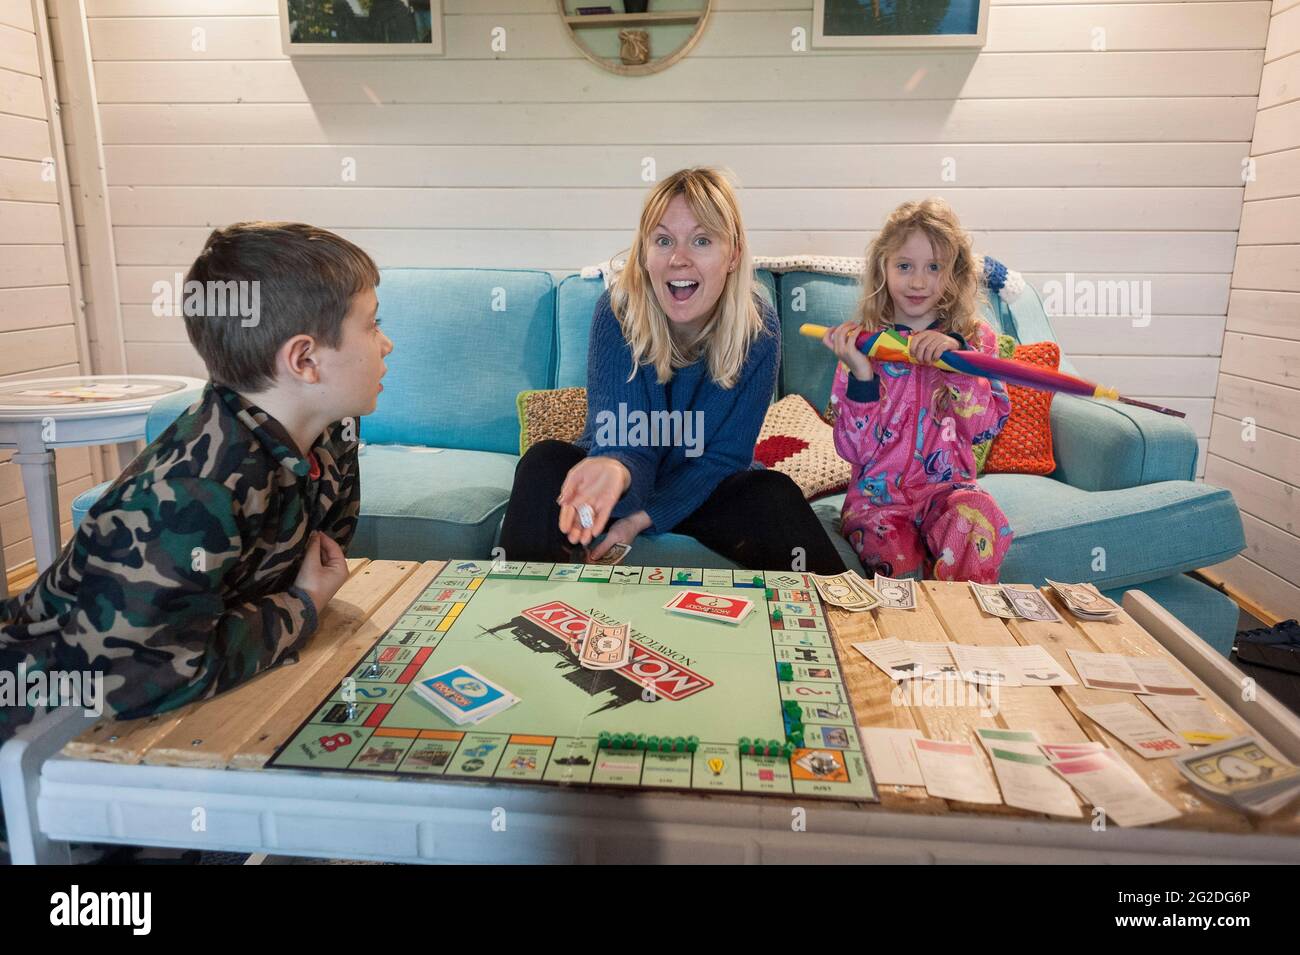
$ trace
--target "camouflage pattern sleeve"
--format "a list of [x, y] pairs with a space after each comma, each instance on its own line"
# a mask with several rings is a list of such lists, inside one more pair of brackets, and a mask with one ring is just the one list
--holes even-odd
[[[227, 485], [198, 477], [145, 483], [116, 507], [89, 516], [76, 537], [72, 562], [82, 567], [74, 604], [64, 626], [66, 665], [104, 670], [106, 708], [128, 719], [168, 710], [231, 688], [270, 667], [303, 644], [316, 627], [316, 609], [307, 595], [292, 586], [297, 567], [289, 564], [265, 579], [244, 579], [248, 569], [241, 561], [240, 508]], [[226, 594], [257, 594], [264, 596], [227, 605]]]
[[[322, 467], [326, 473], [321, 477], [332, 476], [332, 485], [338, 488], [338, 496], [328, 508], [319, 529], [333, 539], [346, 552], [357, 528], [360, 506], [359, 443], [354, 439], [350, 441], [341, 437], [330, 446], [335, 449], [341, 448], [333, 461], [322, 461]], [[342, 437], [348, 434], [346, 420], [338, 430]]]

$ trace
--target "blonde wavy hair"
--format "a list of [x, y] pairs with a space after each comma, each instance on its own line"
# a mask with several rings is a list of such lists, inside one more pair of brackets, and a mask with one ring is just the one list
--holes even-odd
[[968, 341], [974, 341], [979, 320], [977, 315], [983, 293], [980, 288], [981, 269], [976, 264], [969, 235], [963, 229], [954, 211], [943, 198], [932, 197], [924, 200], [904, 203], [892, 212], [867, 252], [862, 280], [862, 296], [857, 315], [858, 321], [868, 332], [894, 326], [894, 303], [888, 287], [887, 276], [888, 259], [904, 245], [913, 231], [919, 231], [929, 239], [942, 269], [940, 276], [945, 288], [936, 306], [938, 317], [932, 328], [942, 332], [954, 331]]
[[[670, 380], [675, 370], [696, 361], [702, 352], [707, 356], [710, 375], [719, 386], [729, 389], [736, 384], [751, 345], [765, 329], [754, 295], [752, 262], [736, 195], [727, 174], [716, 168], [696, 167], [677, 171], [654, 187], [645, 200], [637, 232], [626, 256], [626, 264], [611, 281], [611, 305], [633, 354], [633, 376], [641, 365], [653, 366], [660, 385]], [[652, 237], [674, 196], [683, 196], [700, 225], [716, 241], [724, 244], [730, 252], [738, 252], [737, 267], [727, 275], [722, 293], [699, 338], [683, 347], [672, 338], [669, 321], [658, 301], [644, 260]]]

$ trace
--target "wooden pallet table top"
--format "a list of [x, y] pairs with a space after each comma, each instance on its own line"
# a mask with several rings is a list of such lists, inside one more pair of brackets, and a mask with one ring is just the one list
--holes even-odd
[[[1183, 813], [1164, 826], [1214, 832], [1300, 835], [1300, 812], [1290, 810], [1258, 820], [1198, 796], [1170, 759], [1145, 760], [1082, 715], [1080, 707], [1113, 702], [1133, 702], [1131, 694], [1070, 687], [999, 687], [996, 706], [974, 705], [964, 687], [917, 680], [897, 684], [849, 645], [883, 638], [985, 645], [1040, 644], [1076, 679], [1067, 649], [1161, 656], [1191, 680], [1217, 715], [1239, 734], [1256, 733], [1237, 712], [1182, 667], [1126, 611], [1105, 622], [1074, 619], [1048, 588], [1042, 589], [1066, 621], [1060, 624], [1001, 619], [984, 614], [965, 583], [926, 581], [918, 589], [919, 607], [913, 611], [881, 610], [855, 614], [832, 607], [826, 609], [858, 721], [862, 726], [916, 729], [929, 738], [973, 742], [984, 759], [974, 731], [982, 727], [1036, 731], [1044, 742], [1100, 741], [1118, 751], [1158, 794]], [[259, 770], [439, 572], [446, 562], [349, 561], [350, 578], [321, 615], [319, 629], [294, 664], [278, 667], [227, 693], [160, 715], [132, 721], [103, 718], [65, 746], [62, 754], [70, 758], [170, 766]], [[861, 810], [1046, 819], [1011, 807], [973, 805], [930, 797], [922, 787], [879, 786], [880, 805], [864, 804]], [[1081, 814], [1077, 825], [1088, 826], [1091, 816]], [[682, 793], [672, 798], [718, 798]]]

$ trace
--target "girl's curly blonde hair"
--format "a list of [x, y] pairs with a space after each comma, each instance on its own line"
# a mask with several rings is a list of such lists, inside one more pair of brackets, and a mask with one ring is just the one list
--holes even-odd
[[888, 287], [886, 270], [889, 258], [903, 246], [914, 231], [920, 231], [931, 243], [936, 258], [942, 267], [940, 275], [945, 287], [936, 306], [938, 318], [932, 327], [941, 332], [954, 331], [970, 342], [976, 334], [978, 323], [977, 313], [981, 303], [980, 270], [975, 260], [969, 235], [964, 231], [954, 211], [943, 198], [933, 197], [923, 200], [904, 203], [894, 210], [867, 251], [862, 282], [863, 293], [856, 318], [865, 329], [873, 332], [894, 325], [894, 303]]

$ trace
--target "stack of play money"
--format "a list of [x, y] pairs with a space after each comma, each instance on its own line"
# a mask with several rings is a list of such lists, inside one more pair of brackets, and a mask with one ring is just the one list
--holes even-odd
[[1278, 811], [1300, 795], [1300, 770], [1286, 762], [1252, 737], [1239, 737], [1173, 760], [1180, 771], [1206, 796], [1241, 810], [1261, 815], [1268, 815]]
[[858, 612], [870, 610], [882, 605], [882, 599], [867, 582], [851, 571], [831, 576], [811, 575], [816, 589], [824, 602], [852, 612]]
[[1095, 620], [1108, 618], [1120, 613], [1120, 606], [1102, 595], [1094, 585], [1089, 583], [1067, 584], [1047, 579], [1048, 583], [1076, 617]]

